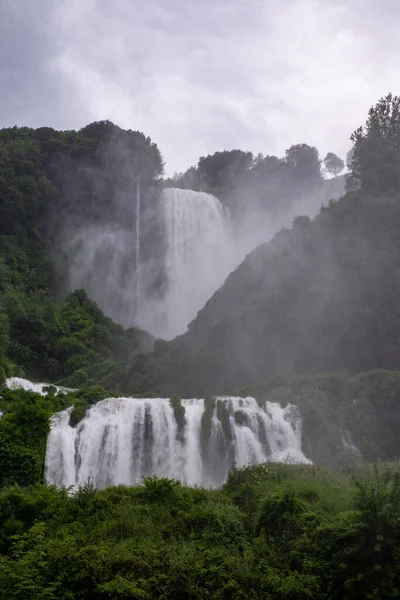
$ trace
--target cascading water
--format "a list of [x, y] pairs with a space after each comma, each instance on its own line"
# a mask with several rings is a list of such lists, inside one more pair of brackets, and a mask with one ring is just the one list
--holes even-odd
[[168, 399], [111, 398], [98, 403], [89, 410], [84, 418], [75, 429], [69, 425], [70, 408], [53, 416], [47, 444], [45, 472], [47, 482], [60, 486], [78, 485], [91, 480], [98, 487], [120, 484], [138, 484], [144, 476], [154, 475], [178, 479], [190, 485], [219, 486], [225, 479], [228, 470], [234, 459], [239, 466], [269, 462], [285, 461], [299, 463], [310, 463], [301, 450], [301, 417], [296, 407], [289, 405], [284, 409], [277, 404], [267, 402], [263, 409], [254, 398], [220, 397], [212, 404], [201, 399], [182, 400], [184, 419], [177, 418]]
[[163, 191], [162, 207], [165, 225], [167, 250], [166, 263], [167, 291], [165, 299], [166, 325], [164, 337], [171, 338], [185, 331], [189, 323], [205, 303], [224, 281], [235, 264], [229, 216], [217, 198], [209, 194], [187, 190], [170, 188]]
[[140, 254], [141, 244], [140, 219], [140, 186], [137, 182], [136, 207], [136, 253], [135, 270], [136, 288], [135, 292], [136, 298], [136, 313], [140, 316], [141, 298], [141, 258]]
[[[134, 325], [142, 327], [157, 337], [170, 339], [184, 332], [190, 322], [237, 264], [243, 255], [237, 252], [239, 245], [233, 239], [229, 215], [217, 198], [207, 193], [171, 188], [162, 191], [155, 217], [147, 218], [141, 188], [138, 182], [136, 189], [136, 198], [128, 211], [124, 206], [124, 213], [134, 215], [131, 220], [122, 218], [115, 224], [106, 223], [82, 226], [65, 236], [64, 249], [68, 257], [69, 289], [85, 288], [89, 295], [112, 318], [126, 327]], [[159, 237], [155, 240], [155, 227], [160, 233]], [[156, 258], [151, 250], [157, 244]]]
[[38, 383], [32, 382], [26, 379], [18, 377], [11, 377], [6, 379], [5, 383], [7, 388], [12, 389], [24, 389], [22, 390], [38, 393], [42, 395], [48, 395], [48, 388], [52, 387], [56, 389], [58, 393], [66, 393], [76, 391], [75, 389], [62, 386], [55, 386], [54, 384], [44, 383]]

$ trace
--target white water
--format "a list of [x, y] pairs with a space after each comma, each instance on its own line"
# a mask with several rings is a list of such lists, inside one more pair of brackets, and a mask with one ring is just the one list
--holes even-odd
[[[106, 313], [125, 327], [138, 325], [158, 337], [170, 339], [185, 332], [189, 323], [244, 256], [239, 239], [233, 240], [229, 215], [217, 198], [207, 193], [171, 188], [162, 191], [158, 213], [158, 223], [163, 234], [157, 241], [151, 238], [143, 210], [141, 189], [137, 184], [135, 198], [131, 210], [134, 214], [131, 222], [123, 225], [107, 224], [86, 226], [79, 228], [65, 236], [64, 249], [68, 257], [69, 289], [85, 288], [91, 299], [95, 300]], [[165, 243], [164, 264], [159, 264], [158, 260], [146, 258], [146, 253], [153, 243]], [[161, 287], [157, 273], [166, 277]]]
[[38, 383], [32, 382], [23, 378], [17, 377], [13, 377], [6, 379], [6, 386], [10, 389], [21, 389], [41, 394], [42, 395], [47, 395], [48, 392], [43, 389], [49, 386], [56, 387], [58, 393], [66, 393], [70, 392], [75, 391], [74, 389], [61, 386], [54, 386], [53, 384], [45, 383]]
[[209, 194], [187, 190], [170, 188], [163, 191], [163, 208], [167, 245], [166, 268], [168, 290], [165, 298], [166, 326], [162, 337], [171, 338], [184, 332], [190, 322], [211, 296], [222, 284], [235, 265], [235, 256], [233, 240], [231, 233], [229, 216], [217, 198]]
[[141, 242], [140, 223], [140, 186], [138, 182], [137, 184], [136, 212], [136, 260], [135, 267], [136, 289], [135, 291], [137, 312], [140, 316], [141, 302], [141, 265], [140, 246]]
[[[183, 427], [179, 428], [168, 398], [150, 399], [112, 398], [99, 402], [88, 411], [85, 417], [75, 429], [69, 425], [69, 410], [54, 415], [47, 444], [45, 475], [48, 482], [57, 485], [79, 485], [91, 480], [98, 487], [120, 484], [139, 484], [143, 476], [153, 475], [178, 479], [190, 485], [216, 486], [222, 484], [234, 459], [239, 466], [269, 462], [286, 461], [296, 463], [310, 463], [301, 450], [301, 419], [298, 410], [290, 405], [283, 409], [278, 404], [266, 403], [265, 409], [261, 408], [254, 398], [221, 397], [219, 407], [207, 412], [202, 399], [182, 400], [185, 411], [185, 421]], [[225, 410], [225, 418], [218, 412], [221, 407]]]

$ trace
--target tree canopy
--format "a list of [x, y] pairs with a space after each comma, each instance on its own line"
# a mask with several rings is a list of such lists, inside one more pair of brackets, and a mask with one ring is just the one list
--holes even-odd
[[369, 110], [368, 118], [364, 126], [359, 127], [352, 135], [353, 151], [351, 161], [351, 170], [347, 180], [347, 186], [350, 191], [360, 189], [364, 194], [373, 195], [388, 193], [395, 193], [400, 187], [400, 97], [388, 94]]
[[329, 151], [323, 161], [326, 171], [336, 176], [343, 170], [345, 165], [343, 160], [335, 154]]

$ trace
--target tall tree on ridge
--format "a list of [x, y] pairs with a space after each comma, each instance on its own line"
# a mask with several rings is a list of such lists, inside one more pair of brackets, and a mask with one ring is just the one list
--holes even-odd
[[353, 143], [353, 153], [351, 163], [351, 171], [347, 178], [346, 185], [349, 191], [360, 189], [370, 195], [399, 190], [400, 184], [400, 97], [389, 94], [381, 99], [369, 110], [368, 118], [364, 127], [360, 127], [352, 134], [351, 139]]
[[329, 151], [323, 161], [326, 171], [332, 174], [336, 177], [344, 168], [345, 164], [343, 160], [335, 154]]

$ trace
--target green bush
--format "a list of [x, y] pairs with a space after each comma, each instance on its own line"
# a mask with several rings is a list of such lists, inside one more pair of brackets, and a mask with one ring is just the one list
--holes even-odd
[[[119, 486], [97, 491], [90, 482], [72, 492], [38, 484], [28, 488], [12, 487], [0, 490], [0, 599], [45, 598], [61, 600], [98, 598], [189, 599], [241, 598], [331, 599], [394, 598], [399, 585], [399, 533], [400, 495], [399, 472], [393, 469], [366, 469], [355, 478], [331, 473], [314, 466], [272, 465], [232, 469], [224, 490], [189, 489], [176, 481], [154, 477], [147, 478], [137, 487]], [[236, 506], [235, 492], [252, 490], [253, 502]]]

